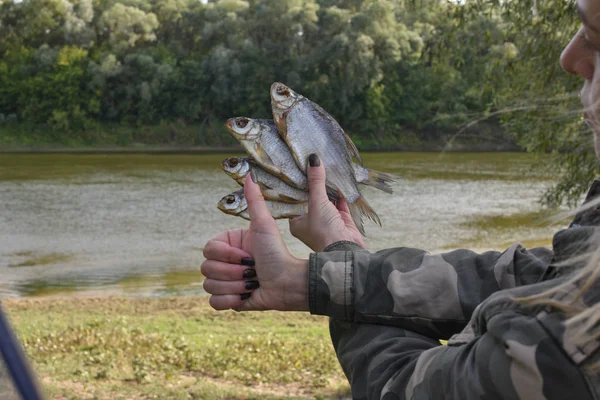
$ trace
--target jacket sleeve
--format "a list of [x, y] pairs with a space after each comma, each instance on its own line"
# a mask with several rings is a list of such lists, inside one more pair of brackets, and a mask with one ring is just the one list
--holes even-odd
[[551, 250], [544, 248], [527, 250], [517, 243], [503, 252], [492, 251], [478, 254], [468, 250], [460, 250], [434, 255], [414, 248], [397, 248], [371, 253], [350, 242], [340, 242], [328, 247], [325, 252], [311, 254], [309, 265], [309, 305], [311, 313], [323, 315], [347, 321], [390, 325], [404, 328], [438, 339], [443, 339], [461, 331], [470, 319], [475, 308], [484, 300], [496, 291], [537, 282], [545, 271], [552, 256]]
[[333, 343], [340, 363], [351, 385], [353, 399], [382, 399], [393, 400], [416, 399], [423, 400], [436, 399], [469, 400], [492, 399], [591, 399], [585, 380], [577, 368], [534, 318], [511, 312], [499, 314], [491, 319], [485, 334], [464, 344], [453, 346], [442, 346], [434, 339], [397, 327], [350, 322], [331, 319], [330, 326]]

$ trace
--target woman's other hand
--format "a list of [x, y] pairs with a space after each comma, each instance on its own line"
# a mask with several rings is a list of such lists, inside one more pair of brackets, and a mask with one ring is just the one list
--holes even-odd
[[309, 196], [308, 213], [290, 220], [290, 231], [292, 235], [300, 240], [317, 253], [322, 251], [328, 246], [339, 241], [350, 241], [364, 247], [363, 238], [352, 220], [346, 201], [341, 197], [337, 202], [337, 206], [330, 201], [327, 195], [325, 169], [316, 154], [312, 154], [309, 158], [307, 173], [309, 189]]
[[203, 252], [206, 259], [200, 268], [206, 278], [203, 284], [204, 290], [210, 294], [210, 305], [217, 310], [232, 309], [239, 311], [254, 310], [276, 310], [299, 311], [308, 310], [308, 261], [295, 258], [289, 251], [282, 238], [276, 223], [270, 214], [259, 187], [247, 176], [244, 189], [251, 221], [249, 228], [223, 232], [208, 242], [205, 246]]

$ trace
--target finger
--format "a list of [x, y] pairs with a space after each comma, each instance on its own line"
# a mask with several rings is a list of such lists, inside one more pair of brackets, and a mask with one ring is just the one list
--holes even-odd
[[337, 206], [338, 211], [340, 211], [340, 215], [345, 225], [355, 227], [355, 225], [350, 213], [350, 211], [347, 203], [345, 199], [341, 197], [338, 201]]
[[201, 266], [201, 273], [207, 278], [226, 281], [234, 281], [244, 279], [248, 279], [256, 277], [256, 270], [243, 265], [226, 263], [212, 260], [205, 260]]
[[214, 260], [234, 264], [242, 264], [242, 259], [251, 258], [251, 255], [245, 251], [239, 248], [231, 246], [230, 244], [223, 241], [212, 239], [203, 247], [203, 255], [208, 260]]
[[247, 230], [245, 229], [241, 228], [239, 229], [229, 230], [222, 232], [213, 238], [212, 240], [225, 242], [235, 247], [241, 248], [245, 234]]
[[298, 238], [298, 235], [308, 230], [308, 221], [307, 214], [294, 218], [289, 220], [289, 224], [290, 232], [294, 237]]
[[247, 176], [245, 181], [244, 190], [245, 196], [248, 203], [248, 211], [251, 221], [260, 224], [265, 224], [276, 227], [276, 224], [267, 206], [259, 186], [253, 181], [253, 172], [252, 170], [250, 176]]
[[224, 281], [212, 279], [205, 279], [203, 283], [203, 288], [207, 293], [215, 295], [241, 294], [250, 292], [256, 289], [260, 286], [259, 282], [256, 280], [251, 280], [245, 281], [241, 280], [237, 281]]
[[338, 200], [336, 205], [338, 210], [350, 214], [350, 211], [348, 205], [346, 201], [343, 197], [340, 197]]
[[327, 195], [326, 184], [326, 177], [325, 168], [322, 164], [317, 154], [311, 154], [308, 159], [307, 176], [309, 191], [309, 210], [318, 210], [324, 202], [329, 202], [329, 199]]
[[235, 309], [243, 305], [246, 300], [241, 298], [240, 294], [230, 294], [228, 295], [214, 295], [209, 298], [209, 303], [214, 309], [219, 310]]

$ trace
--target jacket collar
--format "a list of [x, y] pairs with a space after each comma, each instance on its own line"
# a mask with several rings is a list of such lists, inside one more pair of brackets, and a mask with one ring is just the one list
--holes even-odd
[[[600, 234], [600, 205], [581, 212], [577, 214], [567, 229], [562, 230], [556, 233], [553, 238], [553, 248], [554, 256], [547, 271], [542, 278], [542, 280], [556, 277], [563, 276], [577, 268], [583, 266], [584, 261], [577, 261], [577, 256], [582, 255], [597, 248], [600, 243], [592, 242], [592, 238]], [[600, 196], [600, 178], [592, 183], [583, 205]], [[560, 265], [568, 261], [568, 267]], [[574, 263], [567, 260], [575, 260]]]
[[[584, 226], [595, 226], [600, 227], [600, 205], [581, 212], [576, 215], [569, 227], [571, 228], [575, 227]], [[596, 179], [592, 184], [589, 190], [585, 200], [584, 205], [594, 199], [598, 198], [600, 195], [600, 179]]]

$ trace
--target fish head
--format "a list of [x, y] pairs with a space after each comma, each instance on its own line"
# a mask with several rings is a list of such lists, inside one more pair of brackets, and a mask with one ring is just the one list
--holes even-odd
[[270, 92], [272, 106], [274, 110], [280, 113], [284, 112], [293, 106], [302, 96], [295, 92], [291, 89], [282, 83], [276, 82], [272, 84]]
[[259, 136], [260, 132], [260, 128], [259, 123], [255, 120], [250, 118], [242, 117], [236, 117], [228, 119], [225, 125], [231, 134], [239, 141], [244, 140], [254, 140]]
[[226, 159], [222, 161], [221, 165], [223, 170], [229, 175], [235, 179], [244, 178], [249, 172], [251, 168], [248, 158], [244, 157], [232, 157]]
[[243, 193], [243, 189], [223, 197], [218, 203], [217, 207], [224, 213], [233, 215], [237, 215], [244, 211], [247, 207], [247, 202]]

